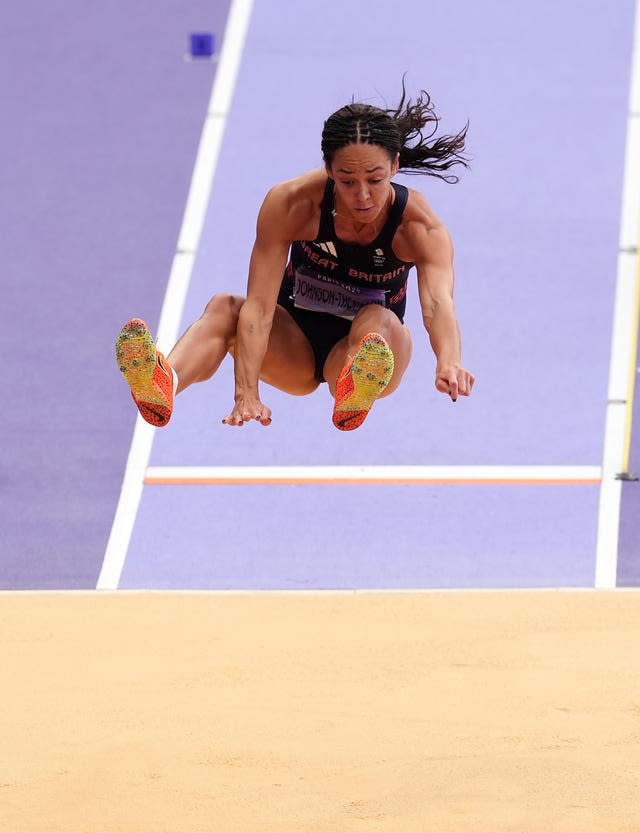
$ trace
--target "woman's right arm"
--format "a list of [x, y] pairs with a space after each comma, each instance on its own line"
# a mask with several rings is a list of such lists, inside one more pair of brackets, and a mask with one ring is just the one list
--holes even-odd
[[293, 237], [290, 231], [292, 222], [289, 192], [285, 185], [277, 185], [267, 195], [258, 216], [256, 236], [250, 260], [247, 294], [247, 298], [240, 312], [235, 345], [235, 387], [233, 411], [222, 421], [231, 425], [240, 425], [248, 420], [257, 420], [269, 425], [271, 410], [260, 401], [259, 375], [268, 344], [279, 290]]

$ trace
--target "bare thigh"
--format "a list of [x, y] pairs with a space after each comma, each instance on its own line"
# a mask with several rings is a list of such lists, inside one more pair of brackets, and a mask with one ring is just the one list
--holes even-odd
[[[286, 393], [294, 395], [306, 395], [317, 389], [319, 383], [315, 376], [315, 358], [311, 346], [302, 331], [284, 308], [277, 305], [275, 311], [266, 353], [260, 370], [260, 380]], [[233, 355], [233, 344], [229, 352]]]

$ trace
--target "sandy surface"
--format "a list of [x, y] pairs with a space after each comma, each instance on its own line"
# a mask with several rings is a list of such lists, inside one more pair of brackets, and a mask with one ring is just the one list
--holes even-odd
[[640, 594], [633, 592], [559, 592], [297, 595], [135, 594], [0, 594], [0, 650], [3, 693], [0, 715], [0, 829], [5, 833], [326, 833], [432, 833], [576, 833], [640, 831]]

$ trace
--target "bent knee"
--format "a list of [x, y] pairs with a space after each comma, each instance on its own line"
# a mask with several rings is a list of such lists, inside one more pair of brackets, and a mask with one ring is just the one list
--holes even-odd
[[202, 315], [203, 318], [211, 316], [223, 316], [237, 321], [238, 316], [245, 299], [243, 297], [232, 295], [228, 293], [218, 293], [210, 299], [205, 308]]
[[351, 349], [358, 342], [362, 336], [371, 331], [379, 333], [390, 343], [394, 353], [408, 354], [406, 359], [410, 358], [412, 346], [410, 333], [407, 327], [393, 311], [377, 305], [369, 305], [361, 309], [354, 318], [349, 335], [349, 345]]
[[354, 324], [366, 321], [372, 324], [376, 323], [387, 328], [394, 329], [399, 329], [403, 327], [403, 324], [395, 313], [389, 309], [377, 304], [370, 304], [362, 307], [356, 314], [353, 320]]

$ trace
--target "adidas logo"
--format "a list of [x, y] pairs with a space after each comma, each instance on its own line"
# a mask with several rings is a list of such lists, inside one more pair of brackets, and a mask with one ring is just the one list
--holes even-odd
[[313, 242], [313, 245], [319, 248], [326, 253], [330, 254], [335, 258], [337, 258], [337, 252], [333, 242], [329, 241], [330, 242], [321, 243]]

